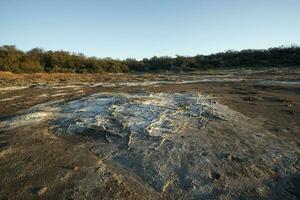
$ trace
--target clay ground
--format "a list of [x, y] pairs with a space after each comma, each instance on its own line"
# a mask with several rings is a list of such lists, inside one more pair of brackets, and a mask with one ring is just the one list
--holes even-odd
[[[82, 75], [57, 74], [19, 75], [5, 73], [0, 74], [1, 83], [0, 94], [0, 121], [4, 124], [16, 116], [21, 115], [33, 106], [55, 100], [63, 100], [59, 105], [100, 93], [119, 93], [134, 94], [138, 93], [153, 94], [163, 93], [172, 94], [198, 93], [206, 95], [239, 117], [222, 120], [208, 120], [206, 126], [198, 130], [192, 123], [176, 140], [170, 140], [174, 146], [181, 144], [187, 145], [187, 154], [174, 151], [175, 156], [180, 157], [180, 163], [167, 164], [161, 169], [152, 169], [160, 172], [158, 180], [163, 180], [161, 188], [152, 173], [154, 181], [145, 174], [149, 168], [146, 164], [139, 168], [124, 166], [114, 159], [108, 159], [99, 152], [95, 153], [91, 146], [101, 149], [109, 146], [98, 147], [94, 139], [77, 134], [71, 136], [56, 133], [48, 120], [11, 128], [0, 128], [0, 199], [300, 199], [299, 157], [300, 153], [300, 75], [298, 70], [269, 71], [217, 72], [188, 75]], [[162, 157], [156, 159], [167, 160], [172, 154], [162, 149], [157, 155]], [[166, 83], [139, 84], [145, 80], [152, 81], [171, 81]], [[165, 178], [163, 174], [173, 174], [175, 178]], [[99, 83], [121, 83], [116, 85], [104, 85]], [[209, 163], [203, 164], [206, 159], [210, 159]], [[135, 82], [131, 85], [122, 83]], [[140, 160], [136, 160], [147, 163], [144, 159]], [[241, 119], [240, 123], [234, 119]], [[166, 172], [168, 168], [173, 170]]]

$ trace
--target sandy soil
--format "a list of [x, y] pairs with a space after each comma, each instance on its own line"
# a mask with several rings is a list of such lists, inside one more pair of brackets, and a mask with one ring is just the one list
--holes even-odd
[[0, 72], [0, 176], [0, 199], [300, 199], [299, 157], [300, 153], [300, 71], [286, 70], [212, 72], [208, 73], [172, 75], [102, 75], [36, 74], [18, 75]]

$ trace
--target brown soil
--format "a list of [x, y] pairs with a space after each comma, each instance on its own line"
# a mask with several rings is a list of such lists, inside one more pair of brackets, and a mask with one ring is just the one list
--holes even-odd
[[[93, 154], [86, 144], [86, 139], [79, 137], [58, 136], [49, 130], [47, 121], [33, 126], [23, 127], [10, 130], [0, 130], [0, 199], [7, 199], [185, 199], [184, 193], [173, 191], [158, 191], [146, 183], [142, 178], [131, 172], [117, 167]], [[0, 121], [5, 120], [35, 105], [49, 101], [61, 99], [66, 102], [100, 92], [177, 92], [181, 93], [188, 92], [199, 92], [211, 95], [219, 103], [223, 104], [262, 125], [262, 127], [283, 140], [300, 148], [300, 84], [264, 85], [257, 84], [257, 80], [270, 79], [300, 80], [299, 72], [282, 72], [273, 71], [257, 73], [233, 75], [237, 77], [243, 77], [247, 80], [236, 82], [209, 82], [185, 84], [171, 84], [154, 87], [150, 86], [141, 87], [137, 86], [129, 87], [124, 86], [114, 87], [92, 87], [88, 85], [78, 88], [54, 88], [44, 89], [33, 87], [17, 90], [0, 91], [0, 100], [20, 96], [12, 100], [0, 101]], [[0, 73], [1, 86], [31, 85], [39, 83], [69, 85], [85, 83], [124, 81], [128, 80], [133, 81], [143, 80], [143, 75], [128, 75], [124, 76], [98, 75], [50, 74], [28, 74], [18, 75], [7, 73]], [[261, 188], [259, 192], [255, 191], [247, 191], [243, 193], [231, 194], [230, 198], [245, 199], [268, 198], [273, 199], [299, 199], [300, 184], [299, 167], [285, 177], [278, 172], [272, 170], [269, 188]], [[161, 80], [172, 79], [174, 76], [167, 75], [159, 77], [155, 75], [145, 75], [148, 80]], [[210, 171], [207, 176], [213, 181], [217, 179], [223, 180], [220, 174]], [[217, 196], [218, 191], [210, 191], [216, 195], [206, 197], [216, 199], [226, 199], [226, 195]], [[229, 160], [234, 160], [235, 156], [229, 155]], [[299, 164], [299, 156], [294, 162]], [[245, 170], [244, 176], [250, 176]], [[227, 132], [232, 130], [221, 130]], [[256, 156], [254, 151], [252, 156]]]

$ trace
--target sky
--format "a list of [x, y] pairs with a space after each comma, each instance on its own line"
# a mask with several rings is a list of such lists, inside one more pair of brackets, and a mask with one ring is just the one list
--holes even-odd
[[228, 50], [257, 49], [276, 47], [283, 45], [300, 44], [300, 0], [0, 0], [0, 45], [15, 45], [20, 49], [26, 51], [36, 47], [40, 47], [46, 50], [64, 50], [74, 52], [81, 52], [88, 56], [120, 58], [118, 59], [133, 58], [140, 59], [145, 57], [160, 56], [173, 56], [178, 55], [191, 56], [199, 54], [209, 54]]

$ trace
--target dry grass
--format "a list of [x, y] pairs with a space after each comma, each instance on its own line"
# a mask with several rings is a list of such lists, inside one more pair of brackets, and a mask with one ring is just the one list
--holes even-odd
[[64, 73], [46, 73], [24, 74], [16, 74], [9, 72], [0, 72], [0, 87], [15, 85], [25, 85], [48, 83], [64, 83], [93, 82], [110, 79], [110, 75], [106, 74], [86, 74]]
[[27, 73], [18, 74], [7, 72], [0, 71], [0, 87], [15, 86], [26, 86], [34, 84], [72, 84], [104, 82], [128, 81], [136, 81], [153, 80], [162, 77], [155, 74], [142, 74], [138, 75], [132, 74], [108, 74], [110, 73], [102, 74], [97, 73], [91, 74], [87, 74], [65, 73], [43, 73], [25, 74]]

